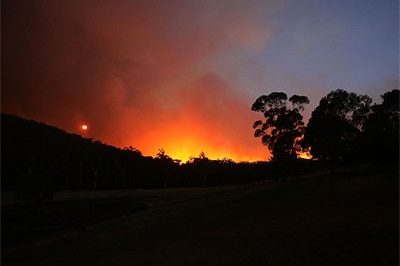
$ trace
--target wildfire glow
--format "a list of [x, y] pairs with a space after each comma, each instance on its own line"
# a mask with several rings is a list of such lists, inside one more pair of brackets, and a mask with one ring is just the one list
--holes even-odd
[[233, 153], [217, 147], [210, 147], [210, 145], [204, 145], [204, 141], [194, 138], [186, 137], [188, 138], [179, 139], [172, 141], [167, 142], [165, 146], [165, 150], [168, 155], [175, 159], [179, 159], [185, 162], [191, 158], [189, 157], [197, 157], [203, 151], [207, 157], [211, 159], [221, 159], [225, 157], [235, 160], [240, 160], [241, 158], [239, 154], [235, 154]]
[[304, 150], [297, 153], [297, 158], [304, 159], [308, 159], [306, 160], [313, 159], [313, 157], [310, 152], [310, 149], [306, 149], [308, 150]]
[[162, 138], [150, 138], [146, 141], [140, 141], [142, 145], [137, 147], [145, 154], [154, 156], [160, 148], [164, 149], [166, 154], [172, 158], [181, 160], [183, 164], [192, 157], [198, 157], [201, 152], [204, 152], [207, 158], [214, 160], [228, 158], [236, 162], [249, 161], [259, 161], [268, 159], [268, 154], [265, 148], [261, 144], [256, 153], [253, 149], [244, 150], [241, 146], [232, 144], [218, 140], [213, 139], [212, 136], [189, 134], [181, 136], [174, 134], [161, 134]]

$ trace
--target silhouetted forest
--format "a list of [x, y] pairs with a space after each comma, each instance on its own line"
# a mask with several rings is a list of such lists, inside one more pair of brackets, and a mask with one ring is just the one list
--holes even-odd
[[[307, 97], [294, 95], [289, 100], [292, 106], [288, 106], [286, 93], [273, 93], [259, 97], [253, 105], [251, 110], [263, 113], [266, 121], [259, 120], [254, 123], [255, 137], [262, 137], [262, 142], [274, 153], [271, 162], [237, 163], [229, 159], [211, 160], [202, 152], [184, 164], [170, 158], [162, 148], [155, 158], [143, 156], [140, 151], [132, 147], [121, 149], [66, 132], [54, 127], [8, 114], [1, 114], [1, 138], [2, 142], [1, 177], [2, 191], [14, 191], [17, 198], [28, 201], [52, 198], [58, 190], [87, 190], [133, 188], [203, 187], [246, 183], [270, 180], [285, 180], [289, 176], [295, 177], [308, 172], [328, 168], [333, 172], [338, 167], [352, 167], [356, 170], [359, 165], [367, 163], [389, 168], [398, 174], [399, 148], [399, 91], [395, 90], [383, 94], [383, 103], [370, 106], [371, 100], [367, 95], [358, 95], [342, 90], [337, 90], [330, 93], [320, 101], [319, 105], [312, 113], [309, 123], [305, 126], [300, 113], [309, 101]], [[306, 150], [312, 153], [314, 160], [302, 160], [297, 158], [297, 154]]]
[[121, 149], [82, 137], [76, 134], [71, 134], [54, 127], [8, 114], [1, 114], [2, 156], [1, 179], [3, 191], [15, 191], [17, 198], [24, 200], [41, 200], [53, 197], [58, 190], [86, 190], [136, 188], [200, 187], [247, 183], [262, 180], [268, 177], [268, 166], [267, 162], [249, 163], [236, 163], [229, 159], [215, 160], [210, 160], [202, 153], [184, 164], [172, 159], [161, 149], [156, 158], [143, 156], [139, 151], [132, 147]]
[[262, 141], [272, 152], [272, 163], [282, 170], [298, 160], [297, 155], [302, 152], [308, 151], [313, 158], [329, 168], [332, 173], [337, 167], [348, 166], [357, 168], [361, 164], [370, 163], [388, 167], [397, 174], [399, 161], [399, 90], [393, 90], [381, 96], [383, 101], [381, 104], [375, 104], [371, 106], [372, 100], [368, 95], [359, 95], [340, 89], [331, 92], [320, 100], [319, 104], [313, 112], [306, 127], [301, 113], [309, 102], [308, 97], [295, 95], [289, 98], [282, 92], [274, 92], [268, 95], [262, 95], [254, 102], [251, 109], [256, 112], [263, 113], [265, 120], [255, 121], [253, 125], [255, 137], [261, 137]]

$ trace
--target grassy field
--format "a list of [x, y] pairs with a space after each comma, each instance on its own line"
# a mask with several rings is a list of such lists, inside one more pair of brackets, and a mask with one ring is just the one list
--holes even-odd
[[[287, 265], [399, 265], [399, 190], [398, 177], [385, 174], [354, 178], [341, 174], [338, 181], [332, 182], [328, 175], [296, 182], [256, 184], [220, 188], [131, 191], [120, 192], [116, 194], [89, 196], [66, 193], [47, 206], [48, 217], [58, 217], [57, 225], [62, 220], [69, 224], [53, 230], [37, 230], [38, 234], [33, 234], [2, 247], [2, 265]], [[13, 227], [9, 219], [17, 215], [9, 213], [5, 220]], [[8, 228], [3, 226], [4, 214], [2, 235], [7, 234]], [[13, 207], [9, 204], [8, 211], [12, 212]], [[32, 229], [32, 225], [24, 228]], [[57, 214], [52, 213], [56, 208]]]

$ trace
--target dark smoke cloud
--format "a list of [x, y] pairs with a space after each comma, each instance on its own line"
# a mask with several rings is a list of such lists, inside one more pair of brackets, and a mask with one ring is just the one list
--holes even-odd
[[249, 110], [252, 100], [248, 95], [239, 92], [235, 80], [227, 80], [215, 71], [214, 62], [224, 66], [224, 61], [216, 62], [221, 55], [243, 50], [260, 49], [268, 38], [270, 29], [265, 26], [264, 15], [280, 6], [276, 3], [265, 4], [260, 1], [211, 1], [76, 1], [16, 0], [18, 1], [2, 1], [2, 111], [53, 124], [68, 131], [77, 132], [79, 123], [86, 121], [91, 126], [88, 136], [120, 147], [133, 145], [147, 154], [155, 155], [157, 148], [165, 147], [174, 156], [180, 156], [176, 139], [187, 140], [185, 156], [189, 153], [195, 155], [202, 150], [210, 153], [210, 157], [223, 157], [223, 153], [236, 159], [266, 159], [266, 150], [252, 137], [251, 124], [255, 117]]

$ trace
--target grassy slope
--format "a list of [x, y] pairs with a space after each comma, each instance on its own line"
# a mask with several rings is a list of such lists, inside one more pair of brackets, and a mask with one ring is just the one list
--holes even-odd
[[398, 265], [398, 178], [386, 176], [376, 176], [369, 179], [355, 179], [338, 183], [318, 182], [312, 181], [289, 184], [259, 185], [240, 189], [236, 188], [181, 202], [153, 207], [149, 210], [92, 226], [83, 231], [67, 231], [62, 237], [42, 239], [35, 242], [11, 247], [2, 252], [3, 265], [213, 265]]

